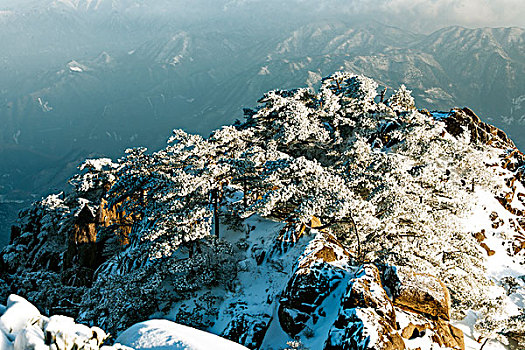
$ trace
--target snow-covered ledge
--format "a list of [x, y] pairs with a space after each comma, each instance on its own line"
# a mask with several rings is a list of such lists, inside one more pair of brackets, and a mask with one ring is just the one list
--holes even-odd
[[174, 323], [167, 320], [151, 320], [134, 325], [120, 335], [117, 339], [117, 343], [111, 346], [103, 345], [108, 336], [102, 329], [75, 323], [72, 318], [59, 315], [48, 317], [41, 315], [37, 308], [22, 297], [15, 295], [10, 295], [5, 306], [0, 304], [0, 350], [67, 350], [74, 349], [95, 350], [99, 349], [110, 350], [148, 349], [153, 350], [183, 350], [187, 349], [198, 350], [210, 349], [223, 350], [247, 350], [247, 348], [212, 334]]
[[53, 349], [59, 350], [66, 349], [87, 349], [91, 350], [98, 349], [130, 349], [119, 344], [112, 346], [102, 346], [108, 336], [103, 330], [97, 327], [90, 327], [80, 324], [76, 324], [72, 318], [60, 315], [48, 317], [41, 315], [37, 308], [30, 303], [25, 299], [16, 295], [10, 295], [5, 306], [0, 306], [0, 350], [15, 350], [32, 349], [36, 350]]

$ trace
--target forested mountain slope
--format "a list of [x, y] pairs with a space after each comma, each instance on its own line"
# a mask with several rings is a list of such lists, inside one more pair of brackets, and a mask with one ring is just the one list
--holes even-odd
[[3, 293], [17, 292], [49, 313], [64, 313], [117, 334], [132, 324], [153, 317], [162, 317], [217, 334], [254, 349], [310, 348], [315, 349], [429, 349], [441, 346], [454, 349], [502, 348], [522, 349], [525, 329], [523, 322], [525, 220], [524, 156], [501, 130], [481, 121], [471, 109], [463, 108], [441, 113], [418, 110], [404, 84], [382, 102], [375, 81], [359, 75], [337, 73], [323, 79], [319, 89], [272, 90], [264, 95], [255, 109], [245, 109], [245, 121], [217, 129], [207, 138], [175, 129], [165, 148], [150, 154], [143, 148], [129, 149], [120, 160], [100, 159], [86, 161], [70, 182], [73, 190], [50, 196], [23, 211], [0, 258]]
[[[211, 130], [242, 118], [241, 110], [265, 92], [276, 87], [287, 89], [308, 85], [318, 89], [322, 77], [340, 69], [372, 77], [382, 86], [388, 87], [387, 96], [402, 83], [409, 85], [420, 108], [438, 110], [469, 106], [491, 123], [506, 130], [518, 145], [523, 145], [525, 87], [519, 77], [525, 74], [524, 33], [522, 28], [470, 29], [452, 26], [429, 34], [419, 34], [371, 21], [341, 18], [328, 19], [310, 18], [280, 20], [278, 15], [264, 23], [253, 13], [235, 15], [224, 12], [212, 21], [195, 20], [200, 15], [177, 1], [174, 17], [155, 15], [167, 2], [157, 0], [158, 6], [142, 1], [30, 1], [30, 6], [21, 6], [0, 13], [0, 41], [8, 43], [0, 54], [0, 123], [0, 215], [5, 211], [6, 221], [13, 220], [11, 200], [29, 202], [59, 188], [79, 161], [94, 156], [117, 157], [124, 149], [138, 145], [158, 150], [164, 143], [164, 136], [175, 127], [207, 136]], [[7, 240], [7, 233], [0, 230], [0, 243]]]

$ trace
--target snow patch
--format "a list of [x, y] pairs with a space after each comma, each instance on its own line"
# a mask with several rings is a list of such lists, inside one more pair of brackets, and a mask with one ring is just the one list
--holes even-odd
[[7, 306], [0, 306], [0, 350], [25, 350], [32, 349], [36, 350], [53, 349], [59, 350], [80, 349], [88, 349], [95, 350], [99, 349], [112, 350], [131, 350], [128, 348], [117, 343], [113, 346], [102, 346], [106, 338], [108, 337], [104, 331], [97, 327], [90, 327], [75, 323], [73, 319], [69, 317], [57, 315], [49, 318], [40, 314], [37, 308], [30, 303], [25, 299], [16, 295], [10, 295], [7, 301]]
[[118, 166], [109, 158], [101, 158], [97, 159], [86, 159], [82, 165], [80, 166], [80, 170], [89, 169], [95, 170], [97, 171], [101, 171], [106, 167], [111, 168], [115, 168]]
[[166, 320], [149, 320], [135, 325], [126, 330], [118, 337], [116, 341], [121, 344], [131, 347], [136, 350], [146, 349], [153, 350], [207, 350], [211, 349], [218, 350], [247, 350], [247, 348], [218, 336]]
[[261, 67], [258, 73], [258, 75], [269, 75], [270, 73], [269, 68], [268, 70], [268, 66], [264, 66], [262, 67]]

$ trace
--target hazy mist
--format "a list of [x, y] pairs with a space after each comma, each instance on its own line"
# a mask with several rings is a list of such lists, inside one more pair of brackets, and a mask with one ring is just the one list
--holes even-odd
[[213, 129], [242, 117], [242, 107], [254, 107], [258, 98], [268, 89], [316, 86], [322, 77], [342, 69], [370, 76], [391, 90], [404, 83], [413, 91], [419, 107], [447, 110], [457, 104], [471, 106], [486, 119], [520, 136], [525, 128], [525, 91], [523, 78], [525, 70], [525, 35], [522, 29], [483, 30], [471, 31], [460, 28], [439, 29], [454, 25], [470, 28], [525, 26], [525, 5], [522, 0], [440, 0], [434, 1], [410, 0], [291, 0], [284, 3], [276, 0], [1, 0], [0, 6], [0, 202], [0, 246], [18, 208], [45, 193], [65, 187], [66, 180], [84, 157], [106, 155], [117, 158], [127, 147], [144, 145], [154, 150], [163, 145], [172, 129], [181, 128], [206, 135]]

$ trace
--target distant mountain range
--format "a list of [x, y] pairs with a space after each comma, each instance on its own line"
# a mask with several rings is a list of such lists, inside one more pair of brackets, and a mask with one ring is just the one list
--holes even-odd
[[172, 21], [154, 19], [155, 8], [148, 8], [149, 16], [141, 15], [142, 2], [78, 1], [49, 1], [47, 8], [28, 1], [24, 7], [7, 4], [0, 16], [0, 40], [11, 44], [0, 55], [4, 67], [0, 72], [0, 194], [9, 199], [29, 199], [31, 194], [41, 195], [63, 181], [81, 159], [90, 154], [118, 156], [128, 147], [142, 144], [156, 150], [164, 144], [166, 133], [177, 127], [205, 135], [218, 126], [242, 118], [242, 108], [250, 105], [267, 90], [300, 86], [318, 86], [321, 78], [338, 69], [371, 76], [390, 92], [402, 82], [410, 88], [420, 107], [432, 110], [467, 105], [492, 123], [506, 130], [519, 146], [525, 147], [525, 80], [519, 77], [525, 76], [525, 30], [519, 28], [475, 29], [452, 27], [424, 35], [376, 23], [334, 20], [314, 22], [304, 25], [293, 23], [260, 24], [255, 13], [234, 23], [218, 19], [205, 23], [188, 24], [180, 14]]

